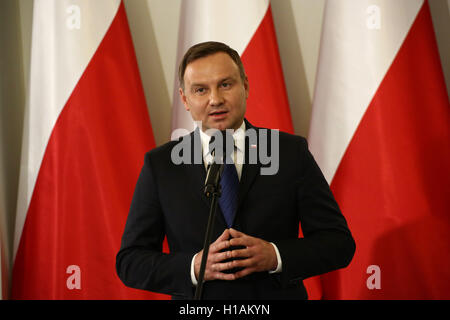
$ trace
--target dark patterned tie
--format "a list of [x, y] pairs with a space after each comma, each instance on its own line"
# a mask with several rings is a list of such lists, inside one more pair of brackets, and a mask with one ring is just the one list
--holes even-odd
[[236, 168], [234, 162], [232, 161], [233, 157], [233, 152], [227, 156], [227, 160], [224, 166], [220, 182], [221, 188], [221, 195], [219, 199], [219, 204], [223, 214], [228, 227], [232, 227], [237, 208], [238, 189], [239, 185], [239, 180]]

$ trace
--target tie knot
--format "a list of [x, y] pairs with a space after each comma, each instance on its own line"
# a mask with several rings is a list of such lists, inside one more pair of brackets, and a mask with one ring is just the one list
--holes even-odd
[[236, 147], [233, 135], [227, 130], [225, 131], [218, 131], [213, 135], [211, 137], [209, 144], [209, 153], [213, 158], [215, 162], [221, 163], [225, 158], [224, 163], [234, 163], [234, 152]]

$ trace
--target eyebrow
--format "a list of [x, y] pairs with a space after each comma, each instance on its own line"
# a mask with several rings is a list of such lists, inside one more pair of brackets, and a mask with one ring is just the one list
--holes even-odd
[[[218, 83], [222, 83], [226, 81], [235, 81], [235, 80], [232, 76], [228, 76], [228, 77], [223, 78], [218, 81]], [[192, 87], [205, 86], [205, 84], [203, 83], [192, 83], [191, 86]]]
[[222, 82], [233, 80], [231, 81], [236, 80], [232, 77], [225, 77], [227, 78], [223, 78], [220, 82], [219, 80], [220, 84]]

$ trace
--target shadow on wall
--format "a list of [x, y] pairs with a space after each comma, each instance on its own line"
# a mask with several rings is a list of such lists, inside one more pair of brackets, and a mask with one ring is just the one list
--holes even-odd
[[443, 70], [447, 88], [447, 93], [450, 97], [450, 45], [449, 37], [450, 27], [450, 0], [428, 0], [434, 28], [438, 45]]
[[171, 131], [171, 99], [168, 91], [162, 66], [162, 60], [158, 48], [154, 28], [147, 1], [141, 1], [129, 0], [124, 2], [127, 14], [136, 54], [145, 95], [153, 130], [155, 141], [157, 146], [161, 145], [169, 140]]
[[9, 278], [13, 248], [13, 242], [20, 164], [25, 103], [25, 92], [23, 62], [23, 55], [21, 31], [20, 10], [18, 1], [12, 0], [5, 0], [0, 2], [0, 42], [2, 46], [0, 53], [0, 177], [0, 221], [1, 277], [2, 295], [5, 300], [9, 294]]
[[295, 134], [301, 135], [307, 138], [311, 114], [312, 100], [309, 91], [303, 57], [293, 13], [293, 9], [290, 1], [275, 1], [271, 3], [276, 33], [286, 86], [290, 108]]

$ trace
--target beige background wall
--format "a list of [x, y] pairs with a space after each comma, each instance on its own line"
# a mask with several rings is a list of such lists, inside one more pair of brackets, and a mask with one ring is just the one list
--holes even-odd
[[[19, 165], [24, 111], [28, 82], [33, 0], [0, 0], [0, 240], [6, 251], [6, 266], [10, 263], [19, 171]], [[171, 112], [175, 74], [176, 51], [181, 0], [124, 0], [127, 12], [156, 142], [159, 146], [170, 138]], [[271, 0], [272, 10], [294, 126], [296, 134], [307, 136], [308, 132], [317, 63], [319, 51], [323, 9], [326, 0]], [[448, 91], [450, 87], [450, 0], [429, 0]]]

